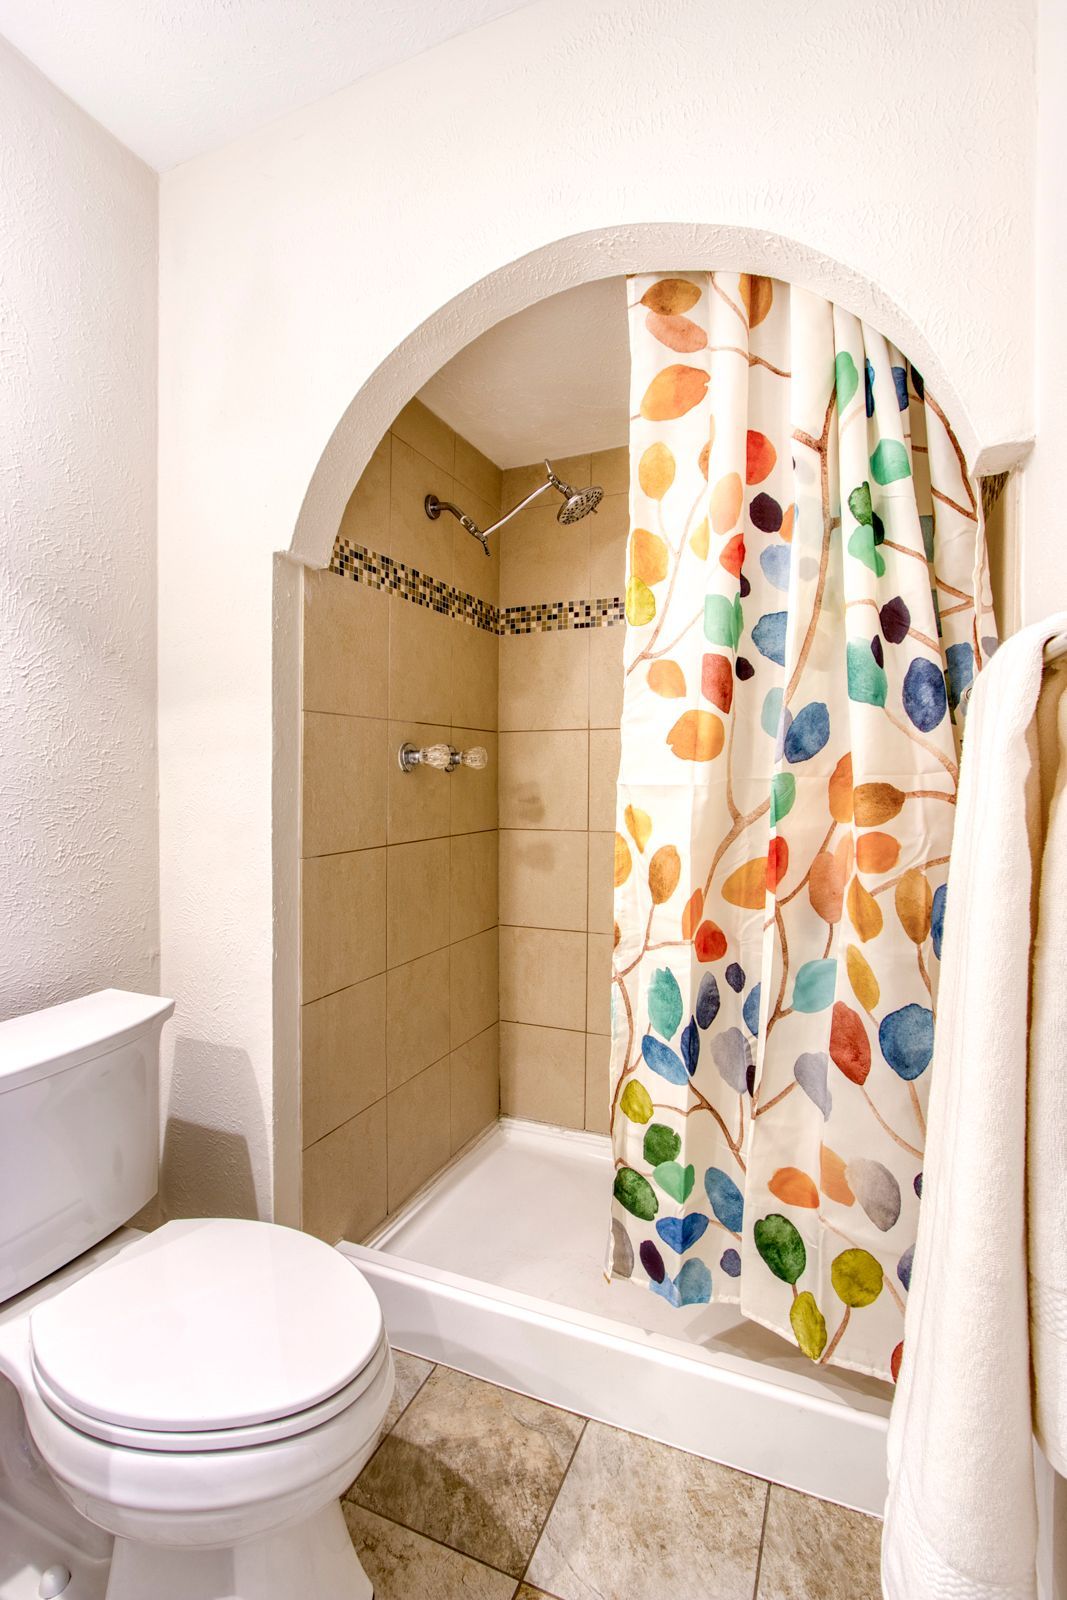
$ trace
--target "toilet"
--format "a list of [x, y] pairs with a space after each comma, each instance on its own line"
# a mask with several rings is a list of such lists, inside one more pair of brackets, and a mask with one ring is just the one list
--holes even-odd
[[[377, 1298], [354, 1264], [320, 1240], [275, 1224], [220, 1218], [173, 1221], [148, 1234], [126, 1226], [158, 1188], [158, 1039], [173, 1002], [110, 989], [0, 1025], [0, 1376], [17, 1394], [18, 1405], [0, 1405], [0, 1427], [21, 1436], [0, 1440], [0, 1525], [24, 1528], [29, 1507], [43, 1554], [33, 1595], [133, 1600], [288, 1600], [311, 1594], [335, 1600], [371, 1600], [372, 1589], [349, 1540], [339, 1500], [378, 1442], [395, 1383], [392, 1359]], [[88, 1551], [84, 1575], [77, 1570], [78, 1549]]]

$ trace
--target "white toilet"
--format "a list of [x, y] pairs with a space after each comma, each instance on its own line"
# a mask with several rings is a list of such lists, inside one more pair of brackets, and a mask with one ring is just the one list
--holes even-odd
[[[332, 1248], [304, 1234], [272, 1224], [226, 1219], [174, 1221], [147, 1235], [122, 1226], [156, 1193], [158, 1170], [158, 1056], [160, 1027], [174, 1008], [170, 1001], [112, 990], [0, 1024], [0, 1389], [5, 1378], [22, 1404], [0, 1404], [0, 1441], [0, 1537], [32, 1519], [46, 1551], [51, 1530], [58, 1555], [20, 1595], [95, 1597], [106, 1571], [106, 1600], [370, 1600], [372, 1588], [352, 1548], [338, 1501], [378, 1441], [395, 1380], [379, 1304], [358, 1269]], [[62, 1554], [72, 1548], [88, 1551], [83, 1575]]]

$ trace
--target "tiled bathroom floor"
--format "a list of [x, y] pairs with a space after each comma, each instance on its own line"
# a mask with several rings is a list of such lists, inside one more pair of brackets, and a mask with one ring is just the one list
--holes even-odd
[[348, 1528], [381, 1600], [665, 1600], [879, 1600], [879, 1522], [549, 1406], [418, 1358], [397, 1353], [397, 1389], [382, 1442], [344, 1500]]

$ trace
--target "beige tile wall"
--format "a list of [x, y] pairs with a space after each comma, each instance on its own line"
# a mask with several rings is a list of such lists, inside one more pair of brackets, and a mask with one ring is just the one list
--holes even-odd
[[[304, 606], [302, 809], [302, 1088], [303, 1227], [324, 1238], [360, 1240], [499, 1113], [497, 905], [497, 640], [493, 635], [329, 572], [306, 575]], [[501, 471], [416, 401], [402, 412], [365, 470], [343, 514], [342, 536], [496, 602], [500, 568], [453, 519], [427, 520], [421, 502], [428, 491], [456, 501], [483, 525], [499, 515]], [[449, 740], [460, 746], [487, 745], [491, 762], [485, 771], [399, 773], [395, 753], [405, 740], [420, 744]]]
[[[607, 1128], [614, 807], [621, 709], [623, 629], [618, 627], [503, 636], [499, 643], [499, 885], [501, 1105], [504, 1113], [597, 1131]], [[501, 531], [499, 593], [501, 606], [623, 595], [628, 515], [628, 449], [624, 448], [553, 462], [559, 475], [579, 488], [598, 482], [606, 492], [597, 514], [567, 527], [555, 522], [556, 504], [531, 507]], [[544, 477], [538, 463], [502, 475], [505, 510]]]

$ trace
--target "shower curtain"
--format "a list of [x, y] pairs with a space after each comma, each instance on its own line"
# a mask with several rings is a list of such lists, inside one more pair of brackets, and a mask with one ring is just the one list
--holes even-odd
[[784, 282], [733, 273], [682, 273], [631, 278], [631, 520], [626, 593], [625, 685], [614, 863], [611, 1119], [615, 1169], [609, 1272], [638, 1280], [677, 1308], [723, 1300], [793, 1341], [810, 1360], [896, 1377], [921, 1188], [927, 1090], [965, 693], [994, 645], [979, 501], [947, 418], [902, 354], [856, 316]]

